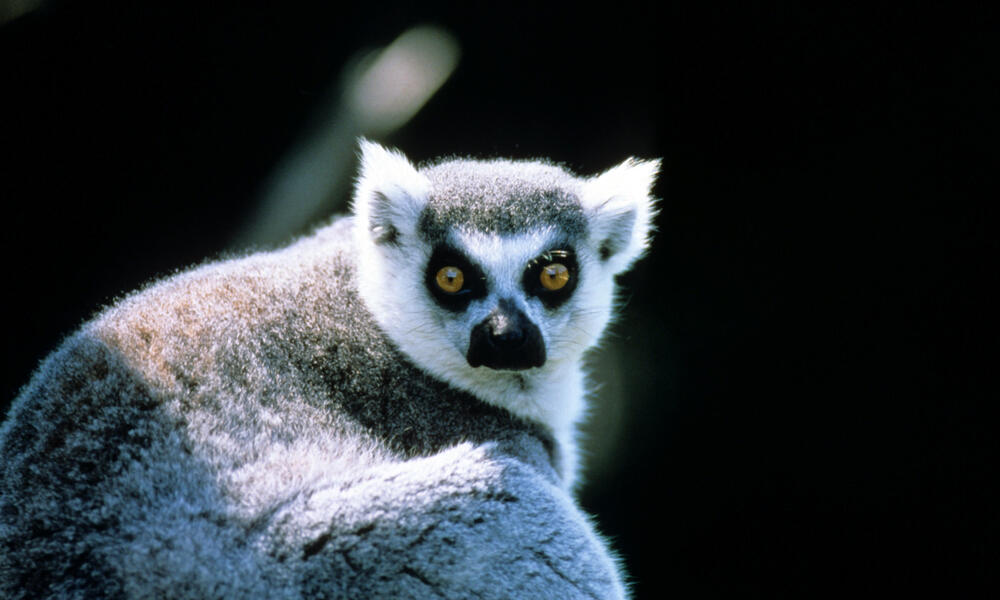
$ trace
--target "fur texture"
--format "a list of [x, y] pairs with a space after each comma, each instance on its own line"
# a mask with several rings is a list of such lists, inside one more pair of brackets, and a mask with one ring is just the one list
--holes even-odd
[[[0, 431], [0, 594], [4, 598], [170, 597], [175, 598], [622, 598], [626, 590], [612, 554], [574, 502], [569, 489], [577, 465], [572, 430], [583, 409], [584, 386], [578, 360], [611, 318], [612, 278], [645, 249], [651, 214], [649, 191], [656, 165], [632, 162], [617, 168], [644, 180], [619, 186], [633, 201], [608, 196], [618, 171], [588, 181], [539, 163], [453, 161], [417, 171], [400, 154], [366, 143], [353, 212], [284, 249], [207, 265], [154, 284], [96, 316], [46, 360], [15, 402]], [[557, 240], [575, 242], [584, 274], [574, 296], [588, 299], [551, 315], [522, 299], [523, 310], [547, 331], [577, 319], [580, 333], [546, 338], [551, 357], [542, 368], [516, 373], [463, 364], [461, 326], [482, 317], [485, 305], [449, 323], [433, 310], [422, 280], [431, 235], [461, 244], [488, 267], [501, 297], [517, 296], [509, 266]], [[531, 210], [552, 198], [556, 209]]]

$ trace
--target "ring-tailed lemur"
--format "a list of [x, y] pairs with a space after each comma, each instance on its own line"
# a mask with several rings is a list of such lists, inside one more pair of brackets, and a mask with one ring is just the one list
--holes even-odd
[[43, 364], [15, 402], [0, 432], [0, 593], [3, 597], [342, 598], [619, 598], [627, 594], [615, 558], [571, 497], [577, 467], [573, 428], [585, 405], [581, 357], [598, 340], [612, 313], [614, 279], [646, 248], [653, 210], [650, 190], [659, 163], [630, 160], [597, 177], [580, 178], [544, 162], [448, 160], [418, 170], [402, 155], [365, 141], [353, 212], [283, 249], [203, 266], [152, 285], [106, 310], [65, 341]]

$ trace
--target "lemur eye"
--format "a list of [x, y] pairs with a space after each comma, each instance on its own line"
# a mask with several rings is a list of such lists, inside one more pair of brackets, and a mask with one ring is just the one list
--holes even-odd
[[545, 308], [553, 310], [557, 308], [569, 299], [580, 282], [582, 274], [572, 248], [566, 245], [562, 245], [540, 254], [529, 262], [522, 275], [522, 285], [526, 293], [538, 299]]
[[561, 289], [569, 282], [570, 276], [569, 269], [564, 265], [560, 263], [552, 263], [544, 266], [539, 275], [542, 286], [547, 290], [554, 291]]
[[446, 266], [437, 271], [435, 279], [437, 284], [440, 289], [448, 293], [455, 293], [462, 289], [464, 282], [464, 275], [461, 269], [453, 266]]

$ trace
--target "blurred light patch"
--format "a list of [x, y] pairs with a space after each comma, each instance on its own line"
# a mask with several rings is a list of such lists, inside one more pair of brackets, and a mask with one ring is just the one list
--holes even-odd
[[438, 28], [430, 27], [419, 27], [407, 31], [367, 62], [348, 92], [349, 106], [363, 132], [372, 135], [383, 135], [398, 128], [411, 119], [446, 81], [457, 65], [459, 54], [458, 44], [450, 34]]
[[38, 8], [43, 4], [42, 0], [0, 0], [0, 24], [6, 23]]
[[240, 247], [268, 245], [281, 242], [343, 208], [350, 194], [349, 186], [355, 167], [357, 138], [361, 136], [381, 137], [389, 134], [405, 124], [423, 107], [451, 75], [458, 63], [460, 50], [456, 39], [445, 30], [430, 26], [419, 26], [406, 31], [385, 48], [369, 52], [350, 62], [341, 84], [329, 94], [330, 101], [320, 111], [315, 124], [276, 169], [264, 188], [257, 210], [233, 245]]

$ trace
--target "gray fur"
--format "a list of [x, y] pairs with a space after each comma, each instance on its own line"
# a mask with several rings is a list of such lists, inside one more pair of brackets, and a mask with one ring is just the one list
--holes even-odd
[[[355, 287], [354, 217], [345, 217], [284, 249], [207, 265], [157, 283], [101, 313], [68, 339], [42, 365], [14, 403], [0, 433], [0, 597], [9, 598], [621, 598], [626, 592], [614, 558], [562, 484], [558, 469], [563, 451], [545, 423], [529, 422], [443, 382], [414, 365], [378, 327]], [[528, 219], [528, 202], [510, 213]]]
[[548, 164], [533, 162], [452, 160], [421, 169], [421, 173], [431, 182], [433, 191], [421, 217], [420, 229], [429, 242], [441, 241], [445, 232], [459, 225], [489, 233], [508, 234], [529, 230], [541, 224], [552, 224], [569, 236], [578, 237], [586, 233], [586, 219], [578, 199], [580, 181], [560, 168]]

